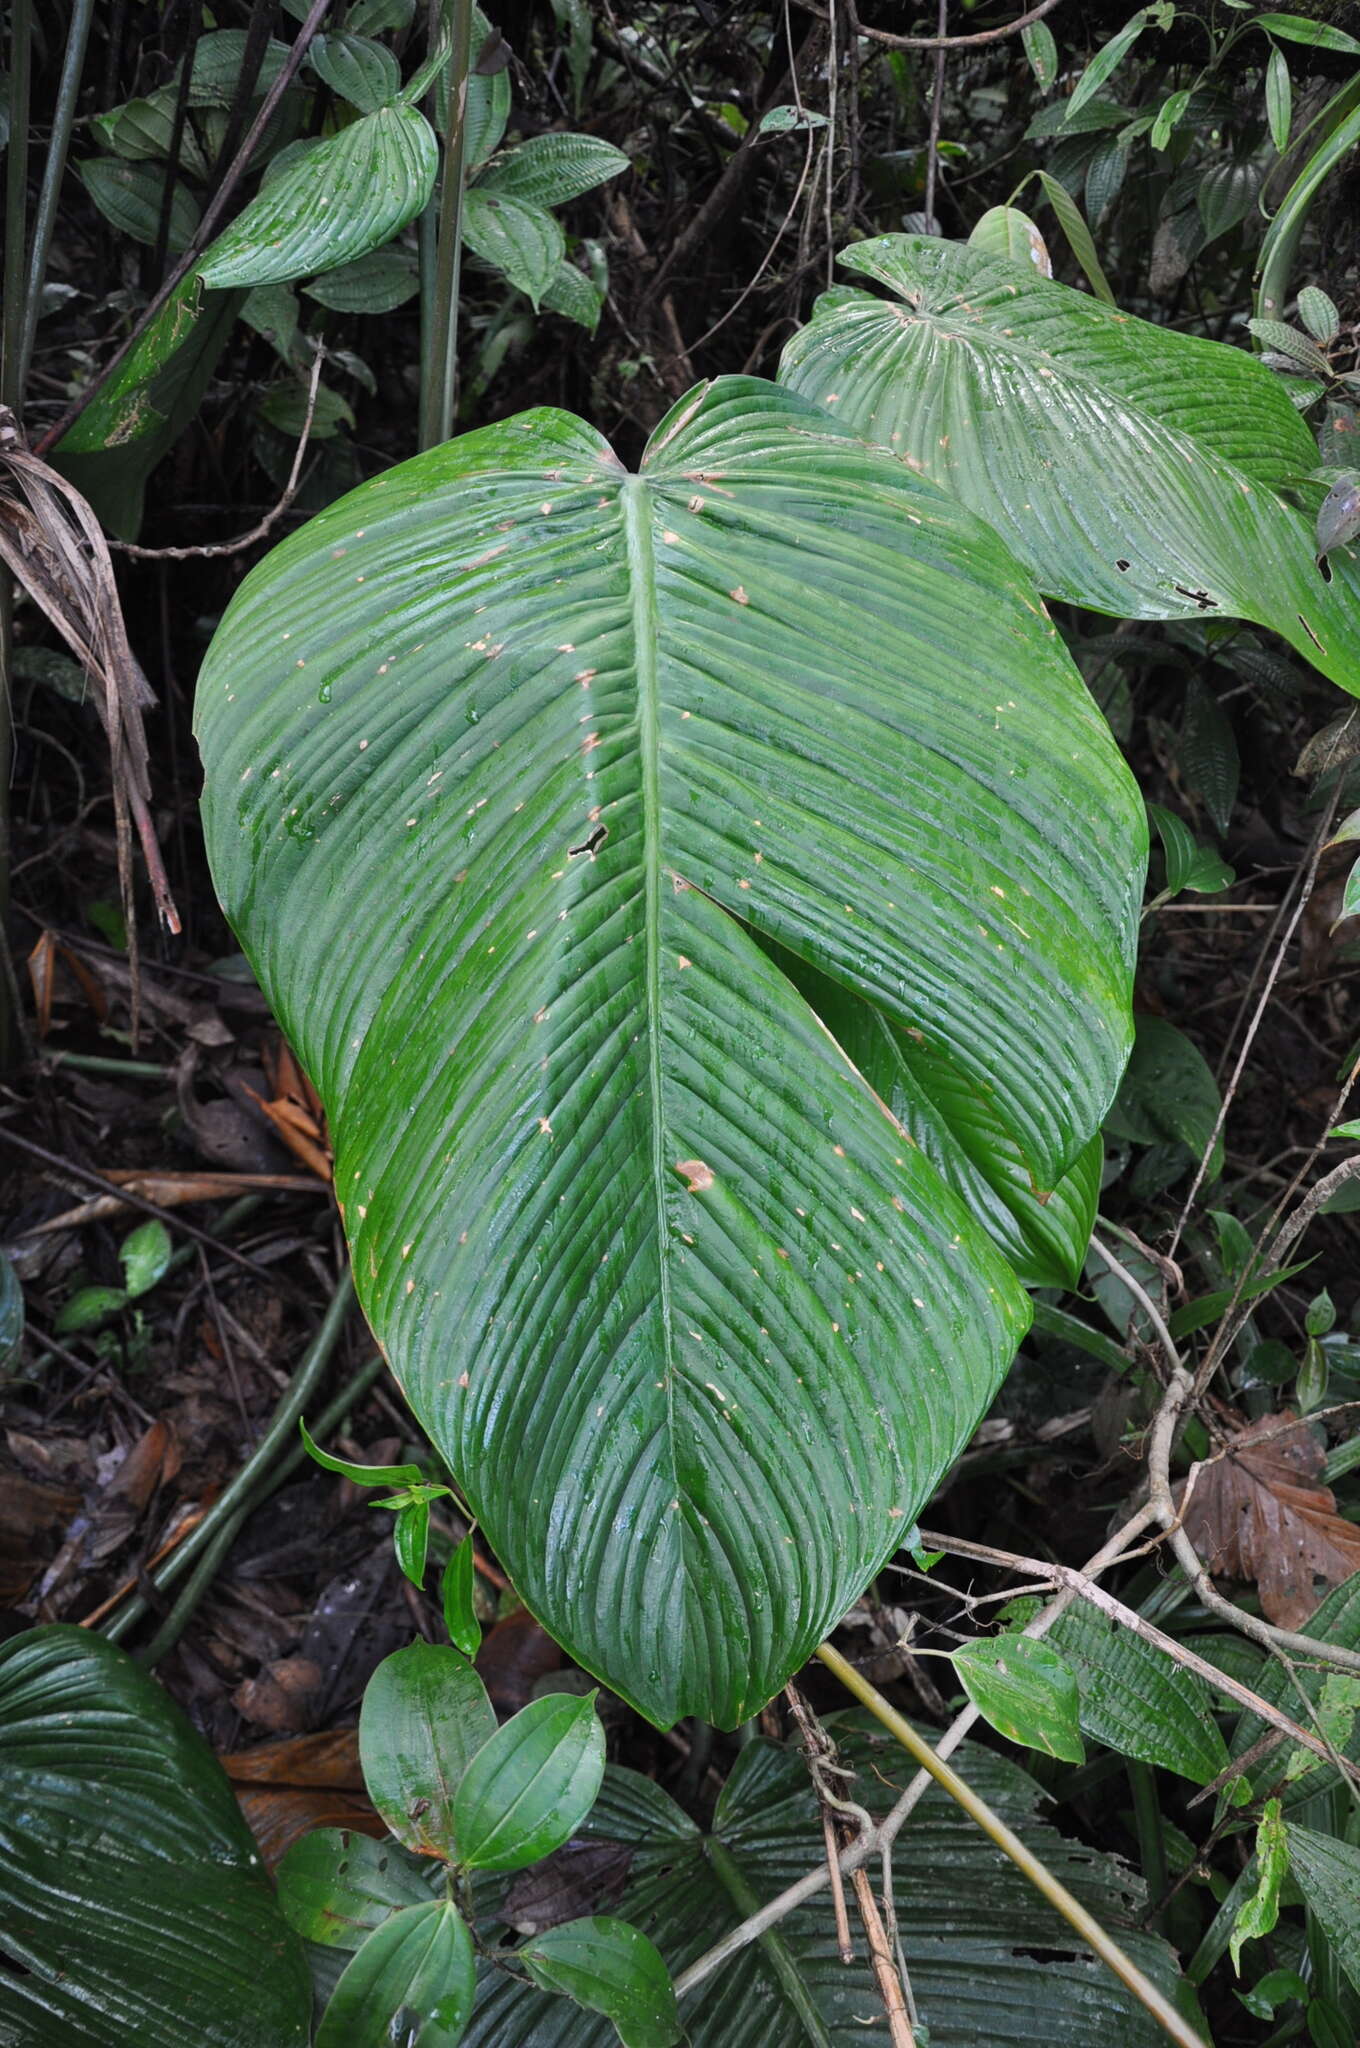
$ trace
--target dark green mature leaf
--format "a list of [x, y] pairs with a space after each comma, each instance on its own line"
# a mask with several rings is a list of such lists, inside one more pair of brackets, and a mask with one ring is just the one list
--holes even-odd
[[892, 236], [857, 244], [840, 259], [897, 294], [888, 300], [843, 287], [827, 294], [785, 351], [780, 380], [833, 408], [837, 417], [946, 486], [999, 531], [1050, 595], [1124, 617], [1170, 618], [1205, 614], [1249, 618], [1278, 632], [1333, 681], [1360, 694], [1360, 566], [1347, 551], [1332, 556], [1333, 582], [1326, 584], [1314, 560], [1313, 519], [1323, 486], [1304, 482], [1317, 463], [1313, 441], [1278, 380], [1247, 352], [1154, 327], [1015, 265], [936, 239]]
[[[221, 30], [201, 36], [194, 47], [188, 101], [191, 106], [230, 106], [240, 81], [247, 41], [246, 30]], [[272, 37], [266, 46], [254, 86], [255, 95], [262, 96], [274, 82], [288, 58], [288, 45]]]
[[[893, 1857], [895, 1901], [915, 1997], [934, 2048], [1093, 2048], [1093, 2042], [1117, 2041], [1121, 2048], [1159, 2048], [1165, 2037], [1113, 1976], [1077, 1945], [1053, 1911], [942, 1792], [932, 1787], [912, 1816], [912, 1852]], [[742, 1751], [715, 1813], [709, 1842], [657, 1787], [627, 1771], [611, 1770], [583, 1833], [588, 1840], [626, 1844], [633, 1852], [626, 1891], [613, 1909], [652, 1940], [675, 1975], [746, 1916], [735, 1890], [765, 1902], [816, 1864], [822, 1855], [822, 1829], [802, 1758], [759, 1740]], [[849, 1968], [839, 1961], [829, 1894], [824, 1891], [779, 1923], [778, 1930], [823, 2031], [814, 2034], [789, 2002], [787, 1988], [759, 1942], [746, 1948], [681, 2005], [692, 2048], [819, 2048], [851, 2042], [887, 2048], [888, 2029], [862, 1944]], [[964, 1744], [956, 1760], [963, 1775], [1166, 1991], [1175, 1987], [1175, 1963], [1165, 1944], [1139, 1930], [1141, 1883], [1118, 1860], [1092, 1851], [1034, 1819], [1040, 1788], [1020, 1767], [979, 1744]], [[467, 2048], [617, 2048], [611, 2024], [488, 1973], [481, 1983]], [[881, 1816], [903, 1788], [911, 1768], [892, 1743], [831, 1723], [844, 1760], [860, 1767], [849, 1796]]]
[[304, 1448], [311, 1459], [321, 1468], [363, 1486], [393, 1485], [408, 1486], [422, 1483], [425, 1476], [420, 1466], [414, 1463], [374, 1464], [342, 1459], [322, 1450], [314, 1441], [304, 1421], [300, 1420], [298, 1425]]
[[469, 1762], [454, 1799], [454, 1827], [459, 1861], [471, 1868], [493, 1871], [518, 1870], [555, 1852], [569, 1840], [589, 1812], [599, 1790], [605, 1762], [605, 1739], [591, 1695], [550, 1694], [534, 1701], [497, 1730]]
[[[1360, 1715], [1355, 1709], [1353, 1676], [1301, 1659], [1289, 1665], [1268, 1657], [1251, 1683], [1264, 1700], [1307, 1724], [1316, 1716], [1339, 1755], [1360, 1766]], [[1258, 1794], [1289, 1773], [1281, 1804], [1287, 1812], [1325, 1788], [1337, 1786], [1340, 1777], [1334, 1767], [1316, 1760], [1308, 1751], [1291, 1752], [1287, 1739], [1251, 1772]], [[1348, 1649], [1360, 1650], [1360, 1576], [1359, 1572], [1329, 1592], [1302, 1626], [1303, 1633]], [[1237, 1722], [1229, 1745], [1232, 1758], [1240, 1757], [1270, 1730], [1257, 1715], [1245, 1711]]]
[[496, 1732], [495, 1715], [481, 1679], [459, 1653], [450, 1647], [416, 1642], [382, 1661], [364, 1692], [359, 1725], [360, 1757], [369, 1797], [400, 1842], [419, 1852], [450, 1858], [456, 1854], [454, 1800], [469, 1763]]
[[563, 261], [566, 243], [560, 223], [545, 208], [514, 196], [484, 189], [480, 184], [465, 194], [463, 228], [465, 244], [472, 252], [501, 271], [518, 288], [526, 293], [537, 307]]
[[417, 1860], [396, 1844], [340, 1829], [315, 1829], [293, 1842], [277, 1868], [279, 1906], [289, 1925], [302, 1937], [321, 1945], [353, 1950], [396, 1909], [429, 1901], [429, 1889]]
[[369, 1935], [340, 1978], [315, 2036], [315, 2048], [454, 2048], [462, 2040], [475, 1995], [476, 1966], [471, 1937], [455, 1907], [450, 1902], [436, 1901], [404, 1907]]
[[488, 162], [477, 178], [478, 189], [512, 197], [543, 207], [559, 206], [631, 168], [629, 157], [611, 144], [586, 134], [550, 132], [530, 137]]
[[624, 2048], [669, 2048], [685, 2039], [675, 1995], [662, 1960], [650, 1939], [625, 1921], [596, 1915], [562, 1923], [520, 1947], [518, 1957], [540, 1988], [567, 1996], [579, 2005], [603, 2014], [611, 2021]]
[[598, 325], [604, 301], [604, 293], [596, 283], [570, 262], [565, 260], [559, 263], [541, 295], [540, 305], [569, 319], [593, 333]]
[[1166, 893], [1172, 897], [1187, 889], [1197, 893], [1215, 893], [1232, 885], [1236, 872], [1211, 848], [1198, 843], [1190, 829], [1183, 821], [1160, 806], [1148, 803], [1148, 814], [1161, 840], [1166, 859]]
[[1288, 1822], [1283, 1828], [1288, 1847], [1289, 1865], [1307, 1904], [1353, 1987], [1360, 1993], [1360, 1846]]
[[161, 1688], [129, 1656], [91, 1631], [60, 1625], [35, 1628], [0, 1646], [0, 2041], [105, 2048], [114, 2040], [146, 2048], [302, 2048], [308, 2037], [310, 1989], [300, 1946], [281, 1920], [258, 1853], [219, 1764]]
[[[496, 149], [505, 131], [511, 102], [510, 74], [505, 66], [489, 75], [477, 69], [478, 58], [493, 30], [481, 8], [474, 5], [471, 50], [473, 68], [467, 80], [464, 143], [465, 164], [469, 173], [475, 172]], [[449, 72], [446, 64], [436, 77], [435, 94], [438, 127], [442, 133], [449, 133]]]
[[[101, 157], [77, 163], [74, 167], [99, 211], [121, 233], [142, 244], [154, 245], [159, 231], [163, 190], [168, 173], [163, 168], [155, 169], [146, 164]], [[175, 254], [187, 247], [200, 217], [200, 205], [186, 186], [175, 180], [170, 208], [168, 248]]]
[[[1198, 1155], [1209, 1145], [1222, 1101], [1211, 1070], [1193, 1042], [1165, 1018], [1141, 1013], [1136, 1020], [1135, 1045], [1115, 1105], [1106, 1121], [1107, 1131], [1139, 1143], [1177, 1141]], [[1209, 1163], [1209, 1178], [1216, 1178], [1222, 1167], [1222, 1140], [1220, 1135]]]
[[453, 1645], [461, 1654], [469, 1658], [475, 1657], [481, 1642], [482, 1631], [474, 1606], [475, 1564], [473, 1537], [470, 1532], [453, 1550], [441, 1579], [441, 1601], [445, 1625]]
[[0, 1249], [0, 1374], [5, 1373], [17, 1359], [25, 1329], [25, 1302], [21, 1284], [9, 1257]]
[[1104, 45], [1084, 71], [1068, 103], [1069, 114], [1074, 114], [1098, 93], [1147, 26], [1151, 18], [1152, 10], [1144, 8], [1137, 11], [1119, 31]]
[[308, 63], [330, 90], [364, 114], [374, 113], [394, 100], [400, 88], [400, 70], [396, 59], [389, 49], [367, 37], [343, 32], [317, 35], [308, 47]]
[[427, 120], [415, 107], [401, 104], [382, 107], [308, 149], [270, 181], [237, 219], [211, 244], [198, 266], [198, 273], [210, 287], [284, 282], [344, 265], [385, 244], [426, 205], [438, 168], [438, 147]]
[[692, 393], [660, 427], [635, 478], [592, 430], [560, 413], [506, 421], [388, 472], [323, 514], [260, 566], [234, 599], [199, 684], [208, 840], [221, 896], [330, 1113], [359, 1289], [403, 1382], [520, 1592], [582, 1662], [666, 1725], [687, 1711], [739, 1722], [797, 1667], [894, 1546], [989, 1401], [1028, 1315], [1009, 1272], [921, 1149], [910, 1144], [752, 930], [871, 1000], [981, 1103], [1037, 1190], [1054, 1189], [1089, 1142], [1121, 1067], [1145, 828], [1141, 802], [1099, 714], [1012, 558], [973, 517], [791, 393], [731, 378]]
[[1047, 1642], [1021, 1635], [1007, 1635], [959, 1645], [950, 1656], [969, 1698], [987, 1722], [1012, 1741], [1076, 1764], [1086, 1758], [1078, 1724], [1078, 1688], [1075, 1674], [1060, 1653]]
[[1280, 48], [1272, 46], [1268, 60], [1265, 83], [1267, 118], [1272, 140], [1278, 154], [1282, 155], [1288, 146], [1292, 122], [1292, 83], [1287, 60]]
[[339, 268], [328, 270], [303, 288], [305, 294], [333, 311], [369, 313], [386, 313], [407, 302], [420, 287], [416, 260], [410, 251], [390, 244]]
[[1228, 1751], [1213, 1715], [1213, 1700], [1203, 1681], [1164, 1652], [1127, 1629], [1107, 1622], [1087, 1603], [1079, 1601], [1059, 1618], [1047, 1637], [1073, 1667], [1080, 1692], [1080, 1723], [1089, 1736], [1129, 1757], [1174, 1771], [1198, 1784], [1208, 1783], [1228, 1765]]
[[1253, 18], [1250, 26], [1286, 40], [1354, 55], [1360, 55], [1360, 41], [1330, 24], [1291, 13], [1267, 13]]
[[1203, 802], [1219, 834], [1228, 834], [1240, 779], [1240, 757], [1233, 725], [1214, 694], [1197, 678], [1192, 678], [1187, 688], [1182, 725], [1176, 741], [1176, 758], [1189, 788]]

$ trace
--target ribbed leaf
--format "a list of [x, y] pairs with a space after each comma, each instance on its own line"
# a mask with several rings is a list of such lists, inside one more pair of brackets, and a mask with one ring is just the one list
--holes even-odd
[[1360, 1993], [1360, 1847], [1293, 1824], [1286, 1824], [1285, 1831], [1289, 1854], [1289, 1865], [1307, 1904], [1355, 1990]]
[[211, 244], [197, 270], [210, 286], [275, 284], [345, 265], [386, 243], [423, 208], [432, 191], [439, 154], [430, 125], [415, 107], [399, 104], [383, 107], [310, 147], [268, 183], [248, 208]]
[[522, 199], [483, 189], [479, 184], [464, 195], [463, 236], [468, 249], [497, 268], [537, 306], [562, 265], [566, 242], [560, 224], [545, 208]]
[[[97, 209], [121, 233], [142, 244], [153, 245], [157, 238], [168, 168], [100, 156], [74, 165]], [[173, 254], [186, 248], [200, 217], [200, 206], [187, 187], [175, 179], [170, 206], [168, 247]]]
[[344, 32], [317, 35], [308, 48], [308, 61], [317, 75], [330, 90], [366, 115], [394, 101], [401, 85], [399, 64], [391, 51], [367, 37]]
[[630, 160], [623, 152], [603, 140], [585, 134], [550, 132], [531, 137], [490, 161], [478, 176], [478, 188], [548, 207], [563, 204], [630, 168]]
[[465, 2038], [465, 2027], [475, 1993], [475, 1957], [469, 1930], [451, 1902], [439, 1901], [403, 1907], [371, 1934], [350, 1961], [334, 1990], [316, 2036], [316, 2048], [453, 2048]]
[[[1054, 1912], [941, 1791], [931, 1788], [911, 1819], [911, 1847], [892, 1859], [897, 1917], [915, 1999], [934, 2048], [1085, 2048], [1108, 2039], [1125, 2048], [1155, 2048], [1165, 2037], [1110, 1972], [1079, 1948]], [[675, 1975], [746, 1916], [733, 1894], [745, 1887], [763, 1903], [820, 1861], [822, 1833], [802, 1758], [758, 1741], [743, 1750], [719, 1804], [708, 1842], [651, 1784], [612, 1770], [584, 1832], [593, 1840], [622, 1842], [634, 1849], [627, 1889], [611, 1910], [650, 1937]], [[784, 1983], [759, 1942], [743, 1950], [679, 2008], [692, 2048], [820, 2048], [852, 2042], [887, 2048], [888, 2030], [862, 1943], [848, 1968], [837, 1955], [831, 1904], [825, 1891], [778, 1924], [777, 1932], [812, 2002], [812, 2024], [793, 2009]], [[956, 1761], [967, 1779], [1169, 1994], [1175, 1987], [1175, 1964], [1165, 1943], [1135, 1930], [1142, 1902], [1139, 1881], [1116, 1859], [1087, 1849], [1032, 1818], [1040, 1790], [1022, 1769], [980, 1745], [965, 1744]], [[617, 2048], [609, 2023], [486, 1973], [464, 2048]], [[872, 1737], [843, 1738], [842, 1757], [861, 1767], [849, 1796], [881, 1815], [909, 1775], [900, 1751]], [[659, 1802], [675, 1817], [669, 1829], [652, 1810]]]
[[795, 397], [751, 379], [704, 386], [663, 422], [633, 478], [596, 434], [562, 413], [528, 414], [416, 458], [332, 507], [256, 569], [232, 603], [199, 683], [207, 836], [221, 897], [329, 1111], [358, 1289], [399, 1375], [521, 1593], [584, 1663], [658, 1719], [743, 1720], [803, 1658], [890, 1550], [977, 1421], [1028, 1318], [1023, 1298], [984, 1234], [751, 931], [871, 1000], [975, 1095], [1037, 1190], [1055, 1187], [1096, 1128], [1125, 1056], [1129, 970], [1146, 839], [1142, 806], [1100, 716], [1009, 555], [973, 517]]
[[1086, 1734], [1127, 1756], [1169, 1769], [1202, 1785], [1226, 1768], [1229, 1754], [1212, 1712], [1213, 1702], [1205, 1683], [1152, 1644], [1123, 1628], [1112, 1628], [1088, 1604], [1078, 1601], [1055, 1625], [1047, 1637], [1075, 1670], [1080, 1694], [1080, 1722]]
[[404, 248], [388, 244], [338, 269], [327, 271], [303, 288], [305, 294], [334, 311], [369, 313], [386, 313], [408, 301], [419, 289], [419, 274], [414, 256]]
[[123, 2041], [144, 2048], [282, 2048], [307, 2041], [311, 1996], [300, 1945], [285, 1926], [228, 1782], [206, 1746], [159, 1686], [130, 1657], [94, 1633], [65, 1625], [33, 1629], [0, 1647], [0, 2041], [96, 2048]]
[[[1267, 1658], [1251, 1683], [1262, 1698], [1308, 1724], [1315, 1717], [1338, 1754], [1360, 1765], [1360, 1714], [1355, 1711], [1353, 1676], [1299, 1659], [1291, 1669], [1277, 1659]], [[1291, 1751], [1287, 1738], [1252, 1773], [1259, 1795], [1288, 1773], [1281, 1801], [1286, 1812], [1340, 1781], [1335, 1768], [1301, 1749]], [[1360, 1576], [1359, 1572], [1328, 1593], [1303, 1626], [1303, 1633], [1351, 1650], [1360, 1649]], [[1270, 1731], [1257, 1715], [1245, 1711], [1238, 1720], [1229, 1745], [1235, 1759]]]
[[[1329, 585], [1314, 560], [1312, 521], [1323, 487], [1299, 483], [1317, 464], [1313, 442], [1277, 379], [1243, 351], [1154, 327], [1004, 260], [927, 238], [892, 236], [855, 245], [841, 260], [897, 295], [886, 299], [842, 287], [821, 298], [812, 321], [786, 348], [780, 380], [832, 408], [836, 416], [944, 485], [999, 530], [1048, 594], [1123, 617], [1156, 618], [1209, 615], [1249, 618], [1278, 632], [1333, 681], [1360, 693], [1360, 562], [1351, 547], [1333, 553]], [[1298, 507], [1281, 493], [1297, 485]]]

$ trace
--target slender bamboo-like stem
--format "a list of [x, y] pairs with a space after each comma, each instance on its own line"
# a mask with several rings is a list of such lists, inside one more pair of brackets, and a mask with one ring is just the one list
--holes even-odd
[[1172, 2040], [1184, 2048], [1203, 2048], [1202, 2038], [1099, 1923], [975, 1791], [946, 1763], [870, 1682], [826, 1642], [817, 1649], [816, 1656], [968, 1814], [1128, 1988]]
[[25, 387], [41, 311], [41, 299], [94, 9], [94, 0], [76, 0], [73, 7], [48, 144], [29, 257], [26, 300], [24, 304], [18, 368], [19, 390]]
[[1323, 123], [1325, 135], [1284, 197], [1261, 245], [1255, 313], [1280, 320], [1288, 297], [1292, 269], [1311, 204], [1322, 182], [1360, 140], [1360, 79], [1354, 79], [1341, 89], [1310, 127]]
[[457, 319], [460, 280], [467, 96], [471, 48], [472, 0], [452, 0], [452, 45], [448, 69], [448, 122], [444, 140], [444, 160], [432, 285], [432, 304], [422, 308], [423, 359], [421, 367], [420, 448], [424, 450], [448, 439], [452, 435], [456, 384]]
[[[256, 1490], [263, 1477], [285, 1449], [290, 1448], [292, 1436], [325, 1371], [353, 1303], [353, 1284], [348, 1270], [338, 1284], [324, 1318], [254, 1452], [185, 1541], [177, 1547], [154, 1580], [159, 1591], [183, 1573], [216, 1538], [219, 1531]], [[150, 1602], [138, 1592], [119, 1609], [101, 1632], [113, 1640], [121, 1639], [146, 1613]]]

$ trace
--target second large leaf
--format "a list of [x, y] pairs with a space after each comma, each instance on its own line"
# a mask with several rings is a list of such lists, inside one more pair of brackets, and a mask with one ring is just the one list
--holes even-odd
[[1245, 351], [1159, 328], [980, 249], [896, 234], [858, 244], [842, 254], [841, 263], [887, 289], [891, 298], [844, 286], [827, 293], [784, 353], [781, 379], [955, 494], [1005, 538], [1047, 595], [1133, 618], [1240, 617], [1277, 631], [1333, 681], [1360, 695], [1360, 555], [1354, 547], [1336, 549], [1326, 576], [1315, 560], [1314, 518], [1326, 486], [1308, 479], [1318, 460], [1314, 442], [1276, 378]]
[[656, 1719], [744, 1720], [802, 1660], [893, 1548], [985, 1409], [1028, 1318], [1024, 1295], [983, 1229], [857, 1071], [756, 934], [876, 1003], [989, 1105], [995, 1130], [1040, 1190], [1053, 1187], [1101, 1121], [1128, 1048], [1128, 989], [1144, 854], [1142, 806], [1111, 739], [1021, 571], [979, 521], [802, 400], [756, 380], [726, 379], [681, 401], [630, 476], [598, 434], [565, 413], [536, 412], [466, 436], [367, 483], [282, 546], [248, 578], [221, 625], [198, 688], [207, 838], [219, 894], [330, 1114], [358, 1291], [389, 1358], [526, 1600], [579, 1659]]

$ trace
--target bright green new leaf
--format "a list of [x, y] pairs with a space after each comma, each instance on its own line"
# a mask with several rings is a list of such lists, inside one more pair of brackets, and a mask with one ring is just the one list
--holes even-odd
[[454, 1800], [469, 1763], [496, 1732], [495, 1716], [482, 1681], [456, 1649], [417, 1641], [380, 1663], [364, 1692], [359, 1725], [360, 1759], [369, 1796], [399, 1841], [413, 1850], [449, 1859], [456, 1855]]
[[578, 1659], [666, 1726], [688, 1711], [738, 1723], [795, 1670], [890, 1552], [990, 1400], [1029, 1311], [981, 1227], [883, 1107], [759, 936], [878, 1005], [918, 1051], [994, 1132], [992, 1171], [1053, 1191], [1086, 1151], [1120, 1074], [1145, 842], [1143, 807], [1106, 727], [1014, 561], [980, 522], [803, 400], [753, 379], [723, 379], [680, 403], [630, 477], [599, 435], [560, 412], [502, 422], [385, 473], [315, 519], [247, 578], [224, 620], [199, 683], [207, 839], [222, 900], [328, 1109], [358, 1288], [397, 1372], [518, 1590]]
[[605, 1761], [604, 1731], [596, 1713], [594, 1695], [549, 1694], [534, 1701], [497, 1730], [469, 1762], [454, 1797], [453, 1816], [458, 1862], [475, 1869], [506, 1872], [536, 1862], [560, 1849], [583, 1822], [598, 1794]]
[[1309, 1909], [1320, 1926], [1336, 1958], [1356, 1991], [1360, 1993], [1360, 1846], [1287, 1822], [1283, 1830], [1286, 1840], [1289, 1866]]
[[119, 1259], [124, 1271], [125, 1288], [129, 1299], [135, 1299], [148, 1291], [163, 1277], [172, 1256], [172, 1243], [166, 1227], [159, 1219], [152, 1218], [131, 1232], [123, 1241], [119, 1251]]
[[1360, 1119], [1354, 1119], [1331, 1128], [1327, 1134], [1328, 1138], [1333, 1138], [1360, 1141]]
[[604, 300], [604, 293], [596, 283], [568, 260], [559, 263], [541, 295], [540, 305], [569, 319], [593, 333], [597, 327]]
[[571, 1920], [535, 1937], [517, 1951], [517, 1958], [541, 1988], [567, 1997], [590, 2010], [604, 2014], [611, 2021], [624, 2048], [671, 2048], [685, 2039], [675, 1994], [664, 1964], [652, 1942], [635, 1927], [619, 1919], [597, 1916]]
[[828, 293], [784, 353], [780, 380], [829, 406], [836, 416], [951, 490], [999, 531], [1050, 595], [1127, 618], [1243, 617], [1277, 631], [1330, 679], [1360, 694], [1360, 559], [1349, 546], [1332, 553], [1330, 585], [1317, 568], [1312, 526], [1323, 486], [1307, 480], [1317, 464], [1313, 440], [1278, 379], [1244, 351], [1152, 326], [1004, 260], [930, 238], [889, 236], [855, 245], [840, 260], [888, 288], [890, 299], [843, 287]]
[[393, 1527], [393, 1542], [399, 1566], [405, 1577], [418, 1588], [423, 1587], [427, 1565], [430, 1515], [429, 1498], [421, 1497], [402, 1502], [397, 1510]]
[[198, 266], [198, 273], [210, 287], [284, 282], [348, 264], [391, 240], [425, 206], [433, 189], [439, 153], [430, 125], [416, 107], [400, 104], [382, 107], [308, 149], [270, 181], [237, 219], [211, 244]]
[[441, 1600], [445, 1625], [454, 1648], [467, 1658], [474, 1658], [481, 1643], [482, 1631], [474, 1606], [475, 1558], [471, 1532], [452, 1551], [441, 1579]]
[[1228, 1751], [1213, 1715], [1213, 1701], [1204, 1681], [1175, 1662], [1168, 1654], [1125, 1627], [1113, 1626], [1086, 1602], [1078, 1601], [1054, 1624], [1047, 1637], [1074, 1671], [1080, 1696], [1080, 1722], [1087, 1735], [1126, 1756], [1174, 1771], [1198, 1784], [1207, 1784], [1228, 1766]]
[[276, 1876], [280, 1909], [295, 1933], [324, 1946], [353, 1950], [396, 1909], [429, 1901], [430, 1892], [423, 1872], [437, 1867], [427, 1862], [424, 1866], [400, 1846], [349, 1830], [314, 1829], [293, 1842], [280, 1863]]
[[477, 176], [477, 189], [544, 207], [560, 206], [630, 168], [630, 159], [613, 145], [592, 136], [573, 133], [549, 132], [528, 138], [489, 161]]
[[1052, 277], [1052, 265], [1047, 246], [1036, 224], [1024, 213], [1012, 206], [999, 206], [990, 209], [977, 221], [968, 238], [969, 246], [1018, 262], [1030, 262], [1042, 276]]
[[128, 1297], [125, 1290], [106, 1286], [91, 1286], [78, 1290], [61, 1306], [53, 1320], [54, 1331], [59, 1335], [71, 1334], [95, 1328], [120, 1312], [127, 1305]]
[[1084, 1761], [1085, 1753], [1079, 1727], [1079, 1696], [1076, 1675], [1060, 1653], [1043, 1639], [1008, 1635], [963, 1644], [951, 1653], [952, 1662], [969, 1698], [989, 1724], [1009, 1739], [1075, 1764]]
[[489, 190], [479, 184], [465, 193], [463, 229], [465, 245], [476, 255], [499, 270], [537, 306], [564, 260], [565, 240], [559, 221], [543, 207], [507, 193]]
[[1075, 200], [1058, 179], [1041, 168], [1035, 175], [1051, 206], [1072, 251], [1097, 297], [1112, 305], [1115, 298], [1099, 260], [1091, 232]]
[[261, 1859], [220, 1765], [160, 1685], [127, 1654], [90, 1630], [58, 1624], [31, 1629], [0, 1646], [0, 1922], [5, 1965], [0, 1970], [0, 2041], [24, 2045], [132, 2043], [149, 2048], [305, 2048], [312, 1997], [301, 1947], [279, 1914]]
[[1036, 82], [1041, 91], [1047, 92], [1056, 81], [1059, 69], [1059, 57], [1056, 43], [1046, 21], [1037, 21], [1029, 24], [1022, 32], [1022, 44]]
[[1281, 1818], [1281, 1805], [1278, 1799], [1267, 1800], [1257, 1828], [1255, 1846], [1257, 1875], [1256, 1888], [1238, 1908], [1228, 1944], [1235, 1972], [1240, 1972], [1241, 1949], [1247, 1941], [1267, 1935], [1273, 1931], [1278, 1921], [1281, 1885], [1290, 1865], [1290, 1853], [1286, 1827]]
[[1165, 150], [1174, 129], [1184, 113], [1191, 97], [1190, 89], [1181, 89], [1168, 97], [1159, 110], [1150, 133], [1151, 147], [1159, 152]]
[[400, 89], [400, 70], [395, 56], [384, 46], [364, 36], [346, 32], [318, 34], [309, 45], [307, 60], [324, 85], [362, 114], [372, 114], [394, 101]]
[[324, 1469], [362, 1486], [390, 1485], [409, 1486], [423, 1482], [424, 1474], [419, 1465], [410, 1463], [388, 1465], [363, 1463], [341, 1459], [321, 1450], [311, 1436], [305, 1423], [300, 1420], [298, 1425], [305, 1449], [312, 1460]]
[[476, 1961], [470, 1933], [452, 1902], [433, 1901], [404, 1907], [370, 1934], [351, 1960], [337, 1984], [315, 2036], [315, 2048], [454, 2048], [463, 2038], [472, 2009], [476, 1983]]
[[1360, 40], [1328, 23], [1289, 13], [1268, 13], [1254, 17], [1249, 26], [1285, 40], [1353, 55], [1360, 56]]
[[1292, 124], [1292, 82], [1286, 57], [1278, 47], [1272, 45], [1266, 71], [1265, 94], [1268, 123], [1272, 141], [1278, 154], [1283, 155], [1288, 146]]

